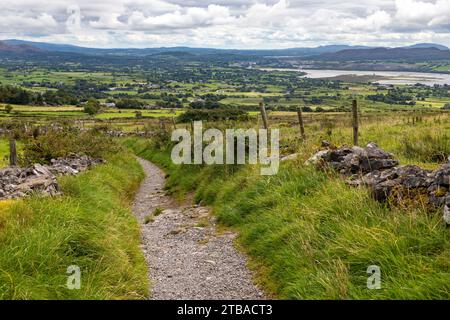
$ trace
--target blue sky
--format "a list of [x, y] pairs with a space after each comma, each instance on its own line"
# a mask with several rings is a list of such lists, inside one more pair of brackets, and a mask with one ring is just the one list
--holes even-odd
[[222, 0], [210, 1], [184, 0], [48, 0], [40, 2], [33, 0], [18, 0], [12, 1], [0, 0], [0, 39], [11, 38], [73, 44], [94, 47], [136, 47], [181, 46], [232, 48], [276, 48], [299, 47], [332, 44], [354, 44], [392, 46], [424, 42], [435, 42], [450, 46], [450, 0], [337, 0]]

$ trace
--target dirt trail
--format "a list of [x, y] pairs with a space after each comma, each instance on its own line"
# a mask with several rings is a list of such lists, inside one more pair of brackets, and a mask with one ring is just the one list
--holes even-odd
[[[234, 249], [233, 242], [236, 234], [230, 232], [218, 233], [215, 224], [215, 220], [206, 207], [179, 205], [164, 193], [163, 189], [165, 181], [164, 174], [158, 167], [143, 159], [138, 159], [144, 169], [146, 176], [135, 199], [133, 211], [141, 223], [143, 242], [142, 246], [149, 268], [149, 276], [152, 284], [151, 293], [151, 299], [258, 299], [264, 298], [263, 292], [252, 283], [252, 276], [246, 266], [246, 257]], [[156, 208], [161, 208], [163, 212], [146, 224], [145, 217], [153, 214]]]

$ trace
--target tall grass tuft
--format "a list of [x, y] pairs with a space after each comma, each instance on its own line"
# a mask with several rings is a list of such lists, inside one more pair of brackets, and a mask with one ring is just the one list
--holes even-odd
[[445, 162], [450, 154], [450, 137], [445, 133], [425, 131], [427, 132], [417, 131], [402, 137], [400, 146], [400, 151], [407, 157], [416, 159], [425, 162]]
[[[106, 163], [78, 176], [64, 177], [60, 179], [64, 196], [51, 198], [43, 198], [33, 197], [0, 206], [0, 299], [139, 299], [148, 296], [147, 268], [140, 247], [140, 234], [138, 225], [129, 208], [131, 199], [143, 176], [142, 170], [133, 156], [126, 152], [108, 158]], [[79, 265], [81, 273], [81, 289], [70, 290], [66, 286], [67, 268], [72, 265]]]

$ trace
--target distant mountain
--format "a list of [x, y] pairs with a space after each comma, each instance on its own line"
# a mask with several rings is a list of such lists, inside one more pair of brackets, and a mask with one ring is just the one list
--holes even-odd
[[182, 52], [194, 54], [234, 54], [260, 56], [307, 56], [318, 55], [323, 53], [336, 52], [348, 49], [366, 49], [371, 47], [362, 46], [334, 45], [321, 46], [313, 48], [298, 48], [278, 49], [258, 50], [246, 49], [248, 50], [234, 49], [195, 48], [187, 47], [171, 47], [149, 48], [116, 48], [106, 49], [82, 47], [73, 45], [26, 41], [24, 40], [11, 39], [2, 41], [10, 45], [26, 45], [35, 47], [46, 51], [61, 52], [65, 52], [100, 55], [108, 54], [115, 55], [149, 55], [168, 52]]
[[351, 50], [345, 50], [333, 53], [327, 53], [316, 56], [308, 57], [312, 60], [331, 61], [386, 61], [390, 60], [401, 61], [418, 61], [441, 60], [450, 60], [450, 50], [442, 50], [435, 48], [406, 48], [379, 48]]
[[297, 57], [301, 59], [324, 61], [370, 61], [377, 60], [382, 61], [386, 60], [421, 61], [450, 59], [450, 49], [442, 45], [431, 43], [421, 43], [405, 47], [394, 48], [340, 45], [329, 45], [312, 48], [300, 47], [296, 48], [260, 50], [252, 49], [225, 49], [177, 47], [143, 48], [113, 48], [107, 49], [82, 47], [73, 45], [36, 42], [12, 39], [0, 41], [0, 53], [6, 54], [11, 52], [20, 53], [43, 53], [48, 54], [52, 53], [66, 55], [87, 55], [98, 58], [108, 56], [119, 58], [126, 56], [133, 57], [164, 56], [182, 59], [195, 59], [207, 56], [209, 60], [213, 57], [227, 60], [236, 59], [242, 60], [284, 57]]
[[443, 45], [431, 43], [421, 43], [417, 44], [405, 47], [406, 48], [434, 48], [442, 50], [450, 50], [449, 48]]
[[326, 46], [320, 46], [315, 48], [311, 48], [310, 50], [318, 54], [327, 53], [338, 52], [343, 50], [347, 50], [354, 49], [352, 50], [365, 49], [369, 49], [374, 47], [364, 46], [360, 46], [340, 45], [328, 45]]
[[229, 53], [244, 54], [248, 54], [260, 56], [311, 56], [326, 53], [333, 52], [331, 53], [337, 52], [348, 49], [365, 49], [371, 47], [361, 46], [337, 45], [329, 45], [327, 46], [322, 46], [310, 48], [305, 47], [291, 48], [284, 49], [254, 50], [222, 50], [225, 52]]
[[81, 47], [73, 45], [63, 44], [57, 44], [41, 42], [35, 42], [22, 40], [12, 39], [9, 40], [3, 40], [3, 42], [7, 44], [16, 46], [21, 45], [26, 45], [35, 47], [45, 51], [58, 52], [63, 52], [78, 53], [87, 54], [92, 53], [90, 54], [100, 53], [104, 50], [101, 49]]
[[40, 52], [44, 50], [28, 44], [21, 44], [13, 45], [15, 44], [10, 44], [4, 41], [0, 41], [0, 52], [17, 53], [31, 53]]

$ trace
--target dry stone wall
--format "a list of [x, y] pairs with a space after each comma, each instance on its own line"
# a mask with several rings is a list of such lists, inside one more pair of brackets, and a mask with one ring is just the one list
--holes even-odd
[[12, 167], [5, 168], [0, 170], [0, 199], [13, 199], [27, 196], [36, 192], [47, 196], [51, 196], [60, 194], [60, 189], [56, 177], [62, 175], [74, 175], [86, 170], [93, 166], [105, 162], [100, 159], [94, 159], [87, 156], [71, 155], [70, 156], [51, 160], [51, 165], [46, 165], [36, 164], [28, 168]]
[[308, 160], [306, 164], [314, 164], [323, 167], [331, 168], [339, 172], [347, 178], [347, 182], [351, 185], [358, 186], [364, 185], [369, 187], [374, 198], [380, 201], [393, 200], [399, 202], [414, 202], [414, 200], [425, 200], [430, 207], [438, 208], [443, 206], [445, 222], [450, 226], [450, 156], [447, 162], [436, 170], [426, 170], [414, 165], [407, 165], [399, 166], [399, 162], [395, 160], [393, 155], [381, 149], [374, 143], [370, 143], [364, 148], [356, 147], [329, 148], [318, 152]]

